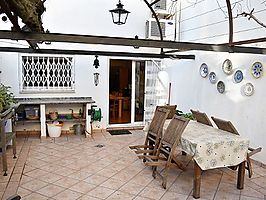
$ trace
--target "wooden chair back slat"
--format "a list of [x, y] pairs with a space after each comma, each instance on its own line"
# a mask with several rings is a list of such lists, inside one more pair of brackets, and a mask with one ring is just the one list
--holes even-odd
[[183, 118], [176, 115], [175, 115], [169, 124], [163, 136], [162, 141], [162, 142], [166, 142], [171, 148], [176, 142], [179, 142], [181, 138], [181, 134], [182, 134], [186, 126], [189, 121], [188, 119]]
[[238, 131], [236, 129], [230, 121], [225, 120], [213, 117], [211, 117], [212, 119], [219, 129], [230, 132], [234, 134], [239, 135]]
[[161, 136], [162, 134], [163, 125], [170, 111], [167, 109], [163, 108], [159, 108], [157, 109], [156, 109], [153, 117], [149, 127], [148, 134], [151, 132], [152, 133], [156, 135], [157, 135]]
[[172, 119], [176, 112], [176, 109], [177, 105], [167, 105], [163, 106], [158, 106], [157, 105], [156, 110], [159, 108], [164, 108], [169, 110], [170, 111], [167, 117], [167, 119]]
[[211, 126], [212, 126], [212, 124], [206, 113], [194, 110], [190, 109], [192, 110], [190, 110], [193, 115], [195, 118], [197, 122]]

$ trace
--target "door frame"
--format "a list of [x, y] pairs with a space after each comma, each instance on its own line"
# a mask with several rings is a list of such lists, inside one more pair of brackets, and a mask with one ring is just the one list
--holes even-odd
[[[116, 124], [110, 124], [109, 121], [110, 114], [109, 105], [109, 101], [108, 99], [107, 112], [108, 110], [107, 119], [107, 128], [120, 127], [127, 127], [140, 126], [144, 125], [145, 113], [144, 116], [143, 121], [139, 122], [136, 122], [134, 121], [135, 117], [135, 84], [136, 66], [136, 62], [139, 61], [146, 61], [149, 59], [138, 59], [128, 58], [122, 57], [124, 58], [116, 57], [111, 57], [107, 60], [109, 60], [108, 73], [108, 98], [110, 93], [109, 89], [110, 73], [110, 61], [113, 60], [127, 60], [131, 61], [131, 67], [132, 71], [131, 76], [132, 76], [131, 81], [131, 118], [130, 123]], [[146, 99], [146, 98], [144, 94], [144, 103]], [[146, 84], [146, 76], [145, 78], [145, 86]], [[146, 69], [145, 71], [145, 77], [146, 75]]]

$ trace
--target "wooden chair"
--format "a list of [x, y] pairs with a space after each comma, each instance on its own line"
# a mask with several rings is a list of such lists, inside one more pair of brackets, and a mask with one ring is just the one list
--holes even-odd
[[[0, 147], [2, 151], [2, 154], [1, 152], [3, 166], [4, 176], [7, 176], [7, 157], [6, 152], [7, 146], [11, 143], [12, 143], [14, 159], [16, 158], [16, 142], [15, 123], [15, 110], [12, 108], [9, 109], [2, 114], [0, 114]], [[12, 126], [12, 130], [10, 132], [6, 132], [5, 127], [7, 120], [8, 120], [11, 119]]]
[[[174, 154], [178, 146], [180, 145], [181, 135], [183, 132], [189, 121], [188, 119], [180, 117], [176, 115], [175, 115], [172, 119], [165, 132], [161, 140], [160, 141], [158, 148], [155, 155], [142, 155], [138, 157], [146, 160], [145, 165], [150, 166], [152, 166], [153, 171], [152, 174], [155, 179], [157, 173], [160, 177], [162, 177], [163, 180], [162, 185], [166, 190], [167, 179], [169, 168], [172, 166], [176, 166], [181, 169], [184, 170], [184, 168], [181, 162], [177, 159], [175, 154]], [[164, 172], [162, 176], [157, 170], [158, 165], [159, 166], [163, 166], [164, 168]], [[170, 147], [169, 149], [164, 147], [166, 146]], [[167, 155], [169, 156], [164, 156]]]
[[119, 107], [118, 103], [118, 100], [114, 98], [116, 97], [112, 95], [110, 95], [109, 100], [109, 110], [111, 114], [112, 112], [111, 116], [114, 118], [118, 113], [118, 105]]
[[[219, 129], [230, 132], [234, 134], [239, 135], [238, 131], [236, 129], [230, 121], [228, 121], [213, 117], [211, 117], [212, 119]], [[255, 154], [261, 151], [263, 149], [260, 147], [256, 148], [256, 149], [249, 147], [248, 150], [249, 151], [247, 155], [247, 166], [245, 168], [248, 170], [249, 178], [251, 178], [253, 174], [253, 172], [250, 157]], [[234, 169], [233, 167], [232, 169]]]
[[[166, 119], [170, 111], [164, 108], [159, 108], [157, 109], [156, 109], [152, 120], [149, 127], [144, 144], [142, 145], [129, 146], [130, 149], [134, 150], [136, 154], [142, 154], [147, 155], [145, 154], [150, 154], [154, 155], [155, 152], [159, 144], [160, 139], [162, 136], [163, 126]], [[145, 160], [146, 159], [142, 160], [145, 161]]]
[[166, 105], [162, 106], [157, 106], [156, 109], [160, 108], [164, 108], [169, 110], [170, 111], [167, 117], [167, 119], [172, 119], [175, 114], [177, 105]]
[[198, 111], [197, 111], [190, 109], [191, 112], [195, 118], [197, 122], [201, 123], [206, 125], [213, 126], [210, 120], [206, 114], [207, 113], [205, 113]]

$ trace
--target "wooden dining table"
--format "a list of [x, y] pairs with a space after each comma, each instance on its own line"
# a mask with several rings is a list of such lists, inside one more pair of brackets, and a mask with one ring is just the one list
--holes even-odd
[[[244, 189], [245, 165], [249, 144], [249, 140], [245, 138], [238, 135], [209, 126], [191, 120], [188, 124], [183, 133], [181, 139], [181, 149], [186, 153], [192, 156], [194, 163], [193, 193], [193, 198], [200, 198], [200, 194], [201, 176], [202, 171], [212, 169], [233, 166], [238, 166], [237, 189]], [[164, 132], [167, 127], [171, 120], [166, 120], [164, 127]]]
[[124, 101], [129, 100], [129, 97], [119, 96], [111, 95], [110, 94], [109, 99], [114, 101], [114, 110], [116, 110], [115, 105], [116, 107], [116, 102], [118, 102], [118, 117], [121, 118], [122, 116], [123, 107]]

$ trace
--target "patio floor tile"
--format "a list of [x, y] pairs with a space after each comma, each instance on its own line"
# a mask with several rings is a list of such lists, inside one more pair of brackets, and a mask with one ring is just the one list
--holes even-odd
[[82, 194], [80, 193], [69, 190], [66, 190], [62, 192], [53, 197], [54, 199], [59, 200], [63, 200], [61, 199], [66, 200], [75, 200], [82, 196]]
[[113, 193], [116, 191], [111, 189], [110, 189], [100, 186], [97, 187], [91, 191], [87, 193], [89, 194], [88, 195], [102, 199], [105, 199]]
[[40, 194], [48, 197], [52, 197], [56, 195], [64, 190], [65, 190], [65, 188], [50, 184], [51, 185], [44, 186], [46, 187], [39, 189], [41, 190], [35, 191]]
[[[42, 140], [35, 137], [21, 138], [17, 138], [18, 150], [18, 159], [12, 159], [12, 148], [8, 148], [8, 176], [0, 176], [0, 198], [5, 199], [15, 193], [21, 195], [23, 200], [41, 200], [45, 199], [54, 200], [61, 199], [98, 200], [102, 199], [113, 200], [125, 199], [144, 200], [158, 199], [159, 200], [193, 200], [192, 194], [193, 180], [193, 163], [190, 156], [178, 156], [187, 166], [185, 171], [174, 168], [169, 171], [166, 190], [162, 188], [162, 180], [158, 175], [155, 180], [152, 176], [152, 171], [150, 167], [146, 167], [142, 161], [138, 159], [135, 153], [128, 148], [129, 145], [142, 143], [144, 138], [143, 132], [135, 130], [131, 135], [116, 136], [112, 136], [108, 133], [97, 133], [91, 138], [85, 138], [73, 135], [69, 136], [63, 136], [54, 140], [49, 138]], [[224, 199], [235, 200], [264, 200], [266, 193], [266, 171], [264, 168], [254, 165], [254, 175], [250, 180], [246, 174], [244, 190], [238, 190], [236, 187], [237, 172], [226, 168], [204, 171], [202, 174], [201, 189], [201, 200], [219, 200]], [[100, 144], [104, 146], [101, 148], [96, 146]], [[157, 168], [160, 173], [162, 168]]]

